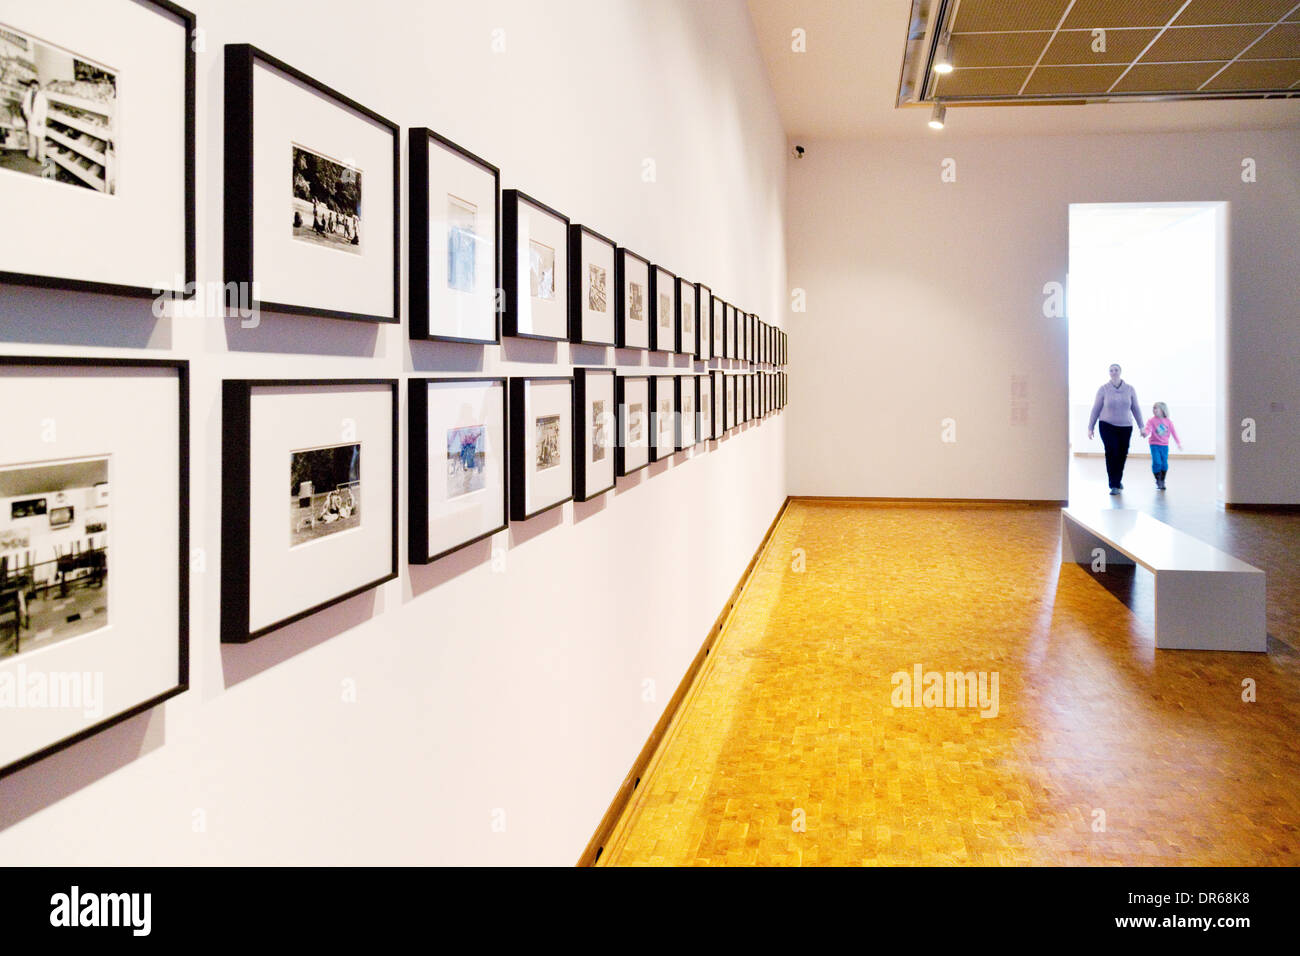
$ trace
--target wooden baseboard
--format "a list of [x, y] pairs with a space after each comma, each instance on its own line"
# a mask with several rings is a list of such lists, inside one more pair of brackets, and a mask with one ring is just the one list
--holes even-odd
[[1060, 508], [1068, 505], [1068, 500], [1040, 499], [939, 498], [887, 497], [826, 496], [794, 495], [789, 500], [812, 502], [820, 504], [869, 505], [875, 504], [896, 506], [900, 505], [913, 506], [964, 506], [1029, 507]]
[[1300, 513], [1300, 504], [1292, 503], [1238, 503], [1224, 502], [1225, 510], [1232, 510], [1250, 512], [1286, 514]]
[[601, 855], [605, 844], [625, 811], [649, 764], [708, 657], [732, 609], [738, 600], [792, 499], [788, 495], [770, 525], [723, 608], [710, 629], [703, 644], [680, 682], [629, 772], [620, 786], [576, 865], [580, 867], [593, 865]]

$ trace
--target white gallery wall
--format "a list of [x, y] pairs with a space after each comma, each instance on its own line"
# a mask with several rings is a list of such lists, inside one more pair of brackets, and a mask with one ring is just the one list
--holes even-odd
[[[986, 138], [960, 135], [963, 110], [951, 109], [945, 131], [932, 132], [918, 112], [916, 136], [872, 141], [805, 140], [806, 157], [789, 163], [788, 216], [789, 282], [806, 295], [806, 311], [791, 312], [788, 478], [790, 494], [1060, 500], [1067, 498], [1068, 426], [1068, 332], [1065, 319], [1045, 316], [1045, 284], [1068, 282], [1068, 209], [1071, 202], [1228, 202], [1227, 374], [1222, 393], [1228, 419], [1227, 476], [1220, 497], [1235, 503], [1300, 503], [1300, 471], [1292, 465], [1300, 433], [1300, 377], [1294, 372], [1300, 341], [1300, 129], [1277, 130]], [[1255, 442], [1240, 441], [1244, 418], [1254, 420]], [[1242, 182], [1245, 159], [1254, 160], [1255, 182]], [[1124, 341], [1118, 341], [1114, 361], [1124, 362]]]
[[[576, 861], [785, 498], [785, 414], [647, 468], [595, 502], [565, 505], [425, 568], [406, 566], [405, 432], [399, 505], [403, 523], [398, 580], [243, 646], [218, 644], [222, 378], [558, 374], [578, 364], [692, 372], [686, 359], [518, 340], [491, 347], [407, 342], [405, 327], [266, 315], [255, 329], [219, 316], [153, 318], [149, 302], [2, 288], [3, 348], [10, 353], [184, 358], [192, 362], [192, 573], [191, 689], [165, 704], [0, 781], [0, 860], [13, 864], [570, 864]], [[785, 140], [743, 0], [501, 0], [489, 2], [190, 0], [198, 19], [198, 279], [217, 282], [221, 268], [223, 43], [250, 42], [407, 128], [426, 125], [502, 168], [502, 188], [516, 187], [742, 307], [779, 324], [785, 307]]]

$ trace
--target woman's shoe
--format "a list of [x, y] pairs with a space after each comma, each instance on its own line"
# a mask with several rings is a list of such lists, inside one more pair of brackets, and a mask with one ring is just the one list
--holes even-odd
[[1121, 492], [1119, 488], [1110, 488], [1109, 494], [1113, 496], [1115, 495], [1119, 495]]

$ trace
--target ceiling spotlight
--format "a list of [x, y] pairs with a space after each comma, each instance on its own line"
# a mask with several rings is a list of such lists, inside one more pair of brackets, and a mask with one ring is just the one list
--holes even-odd
[[939, 130], [944, 129], [946, 113], [946, 107], [941, 103], [936, 103], [929, 121], [930, 128]]
[[951, 43], [949, 35], [945, 33], [937, 48], [933, 67], [933, 71], [937, 74], [943, 75], [950, 74], [953, 70], [950, 53]]

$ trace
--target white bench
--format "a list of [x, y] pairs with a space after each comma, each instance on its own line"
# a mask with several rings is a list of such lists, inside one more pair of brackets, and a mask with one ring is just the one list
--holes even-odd
[[1142, 565], [1156, 576], [1156, 644], [1157, 648], [1265, 652], [1266, 646], [1265, 583], [1264, 572], [1146, 514], [1130, 509], [1091, 509], [1071, 507], [1061, 509], [1062, 559], [1093, 566], [1099, 546], [1105, 551], [1105, 564]]

